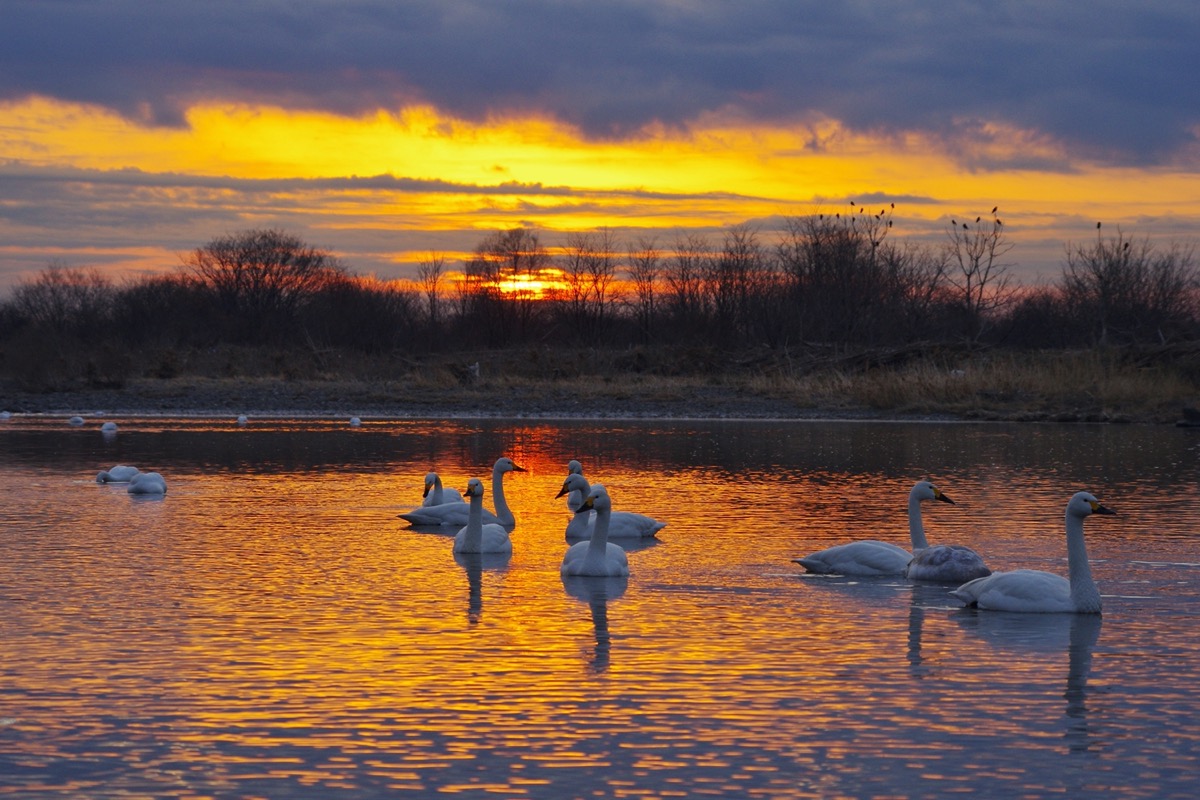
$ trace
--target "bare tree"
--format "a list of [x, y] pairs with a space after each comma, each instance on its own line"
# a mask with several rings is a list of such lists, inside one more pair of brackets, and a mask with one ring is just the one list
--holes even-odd
[[1195, 316], [1198, 275], [1192, 247], [1173, 245], [1164, 250], [1154, 248], [1148, 239], [1131, 240], [1118, 228], [1117, 235], [1106, 239], [1101, 232], [1101, 224], [1097, 222], [1097, 239], [1093, 245], [1068, 246], [1062, 279], [1062, 287], [1068, 306], [1080, 310], [1094, 329], [1096, 343], [1102, 345], [1151, 339], [1164, 342]]
[[657, 311], [657, 290], [661, 275], [661, 254], [653, 238], [647, 237], [638, 240], [630, 249], [630, 256], [627, 272], [634, 289], [635, 317], [640, 335], [644, 342], [652, 341], [653, 335], [653, 328]]
[[476, 249], [475, 256], [467, 265], [467, 273], [472, 283], [476, 298], [485, 301], [479, 310], [484, 311], [485, 336], [488, 344], [503, 344], [513, 336], [522, 341], [533, 332], [539, 313], [540, 294], [537, 287], [544, 277], [543, 271], [550, 267], [550, 256], [541, 244], [537, 231], [530, 228], [520, 227], [490, 234]]
[[678, 334], [687, 337], [693, 336], [701, 330], [705, 314], [703, 289], [705, 267], [709, 247], [707, 241], [700, 234], [680, 234], [675, 239], [672, 252], [665, 265], [663, 272], [668, 293], [669, 310]]
[[332, 282], [344, 277], [345, 271], [331, 254], [305, 244], [297, 237], [279, 230], [264, 229], [245, 231], [217, 238], [190, 253], [184, 260], [185, 268], [214, 293], [221, 307], [238, 326], [243, 335], [253, 338], [263, 335], [269, 327], [292, 321], [299, 304]]
[[1009, 269], [1010, 265], [1002, 260], [1013, 247], [1006, 239], [1002, 221], [996, 214], [998, 208], [993, 208], [989, 221], [977, 216], [973, 223], [952, 219], [948, 229], [947, 260], [951, 267], [946, 277], [963, 318], [964, 330], [968, 342], [977, 343], [994, 315], [1012, 302], [1015, 291], [1011, 284]]
[[427, 258], [418, 263], [418, 281], [426, 298], [427, 316], [430, 328], [435, 340], [440, 327], [441, 312], [441, 283], [444, 276], [446, 260], [444, 256], [440, 254], [430, 253]]
[[51, 264], [31, 281], [19, 283], [13, 291], [11, 303], [17, 314], [30, 322], [62, 333], [72, 329], [96, 328], [111, 312], [114, 293], [112, 283], [94, 268], [72, 268], [59, 264]]

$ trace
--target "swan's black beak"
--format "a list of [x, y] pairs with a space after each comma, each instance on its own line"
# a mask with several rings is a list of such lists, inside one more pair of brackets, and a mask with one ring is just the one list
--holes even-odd
[[1101, 504], [1095, 504], [1093, 507], [1093, 513], [1103, 515], [1111, 515], [1115, 516], [1116, 512], [1108, 508]]
[[430, 491], [433, 486], [434, 485], [426, 482], [422, 497], [427, 497]]
[[556, 499], [562, 497], [567, 494], [569, 494], [569, 490], [565, 482], [563, 486], [560, 490], [555, 497]]
[[519, 472], [526, 472], [527, 470], [519, 466], [514, 463], [513, 468], [514, 471]]
[[939, 490], [935, 490], [935, 499], [939, 501], [945, 502], [951, 504], [955, 504], [954, 501], [945, 494]]

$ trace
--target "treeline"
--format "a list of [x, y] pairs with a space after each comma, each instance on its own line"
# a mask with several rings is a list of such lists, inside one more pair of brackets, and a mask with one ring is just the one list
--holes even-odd
[[[666, 243], [651, 238], [619, 243], [607, 229], [572, 234], [552, 253], [535, 229], [517, 228], [487, 234], [460, 272], [450, 273], [445, 258], [433, 255], [420, 265], [415, 282], [385, 282], [356, 276], [333, 255], [280, 230], [249, 230], [214, 239], [186, 256], [174, 272], [115, 284], [96, 270], [51, 266], [14, 288], [0, 305], [0, 369], [32, 388], [49, 388], [69, 375], [93, 385], [118, 385], [139, 369], [170, 377], [173, 355], [228, 345], [307, 352], [318, 362], [334, 351], [419, 358], [425, 353], [520, 347], [705, 347], [717, 350], [904, 347], [920, 343], [1016, 348], [1114, 347], [1196, 341], [1200, 336], [1200, 279], [1192, 247], [1097, 231], [1092, 241], [1067, 246], [1059, 280], [1047, 285], [1023, 286], [1013, 281], [1003, 220], [996, 215], [951, 223], [941, 247], [915, 244], [892, 237], [894, 209], [869, 210], [851, 204], [850, 212], [789, 218], [780, 234], [769, 237], [749, 225], [733, 226], [714, 239], [685, 233]], [[150, 364], [138, 364], [138, 354], [155, 354]]]

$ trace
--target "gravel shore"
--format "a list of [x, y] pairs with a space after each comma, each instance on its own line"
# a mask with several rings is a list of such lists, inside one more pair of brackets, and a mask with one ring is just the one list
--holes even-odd
[[761, 396], [726, 387], [689, 386], [667, 391], [660, 386], [641, 391], [630, 387], [592, 391], [550, 384], [494, 389], [486, 387], [415, 388], [395, 383], [188, 379], [148, 380], [137, 381], [122, 389], [38, 393], [0, 392], [0, 409], [16, 413], [71, 414], [101, 411], [111, 414], [224, 416], [242, 414], [265, 416], [347, 416], [401, 418], [463, 417], [602, 418], [713, 418], [776, 419], [869, 418], [881, 415], [864, 411], [804, 408], [786, 400]]

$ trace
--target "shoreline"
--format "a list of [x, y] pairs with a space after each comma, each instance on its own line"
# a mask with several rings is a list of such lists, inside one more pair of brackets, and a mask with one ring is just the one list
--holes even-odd
[[430, 386], [378, 381], [317, 381], [209, 379], [140, 379], [121, 389], [91, 389], [40, 393], [0, 391], [0, 412], [41, 417], [66, 416], [159, 417], [232, 418], [244, 414], [251, 418], [405, 419], [628, 420], [1011, 422], [1183, 424], [1183, 419], [1154, 418], [1108, 410], [1046, 410], [1016, 407], [974, 407], [964, 411], [941, 408], [868, 408], [845, 403], [834, 405], [817, 398], [792, 399], [734, 385], [688, 382], [652, 385], [554, 382], [489, 385]]

